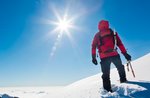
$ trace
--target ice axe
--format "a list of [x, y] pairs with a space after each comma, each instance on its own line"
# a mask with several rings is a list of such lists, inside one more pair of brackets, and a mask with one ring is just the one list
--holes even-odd
[[130, 66], [133, 76], [135, 79], [135, 74], [131, 64], [131, 61], [128, 61], [127, 64], [127, 69], [129, 72], [129, 66]]

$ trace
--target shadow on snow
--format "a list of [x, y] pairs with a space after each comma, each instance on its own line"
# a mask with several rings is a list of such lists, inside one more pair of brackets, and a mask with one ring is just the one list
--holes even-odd
[[139, 82], [133, 81], [129, 81], [126, 83], [138, 85], [145, 88], [146, 90], [138, 92], [131, 94], [132, 97], [137, 98], [150, 98], [150, 82]]

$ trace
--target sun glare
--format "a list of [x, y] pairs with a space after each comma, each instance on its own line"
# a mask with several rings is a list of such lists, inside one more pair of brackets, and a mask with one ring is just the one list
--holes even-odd
[[68, 10], [65, 11], [63, 15], [59, 13], [58, 12], [55, 8], [53, 9], [54, 13], [54, 17], [56, 17], [56, 18], [55, 22], [54, 20], [50, 20], [49, 24], [50, 23], [54, 28], [51, 32], [52, 33], [57, 33], [58, 35], [56, 39], [56, 41], [53, 46], [52, 49], [51, 54], [49, 55], [53, 56], [54, 55], [58, 45], [62, 37], [62, 35], [65, 35], [63, 34], [67, 35], [67, 36], [72, 44], [73, 44], [75, 43], [72, 36], [71, 35], [72, 32], [74, 31], [71, 31], [78, 28], [74, 25], [74, 22], [77, 17], [78, 16], [71, 16], [73, 17], [69, 16], [68, 12], [67, 14]]
[[57, 19], [57, 21], [52, 21], [51, 24], [55, 26], [55, 28], [52, 32], [60, 33], [64, 33], [69, 34], [71, 29], [74, 29], [75, 27], [73, 24], [73, 22], [74, 18], [68, 18], [67, 15], [64, 15], [64, 17], [57, 16], [58, 21]]
[[61, 31], [59, 32], [68, 32], [69, 28], [71, 27], [71, 23], [65, 19], [63, 19], [59, 21], [57, 27], [58, 25], [58, 29]]

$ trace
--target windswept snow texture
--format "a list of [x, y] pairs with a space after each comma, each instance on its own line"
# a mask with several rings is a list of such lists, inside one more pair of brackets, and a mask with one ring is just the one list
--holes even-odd
[[20, 98], [150, 98], [150, 78], [149, 74], [150, 68], [150, 53], [132, 62], [131, 63], [135, 72], [136, 77], [134, 78], [130, 69], [129, 73], [126, 69], [127, 79], [130, 80], [126, 83], [119, 83], [119, 78], [117, 70], [115, 68], [111, 70], [111, 78], [112, 88], [114, 92], [113, 93], [107, 92], [103, 89], [102, 84], [101, 73], [84, 79], [80, 80], [65, 87], [53, 88], [49, 87], [45, 88], [37, 88], [33, 87], [29, 88], [0, 88], [0, 93], [3, 94], [7, 93], [8, 94], [12, 96], [17, 96]]

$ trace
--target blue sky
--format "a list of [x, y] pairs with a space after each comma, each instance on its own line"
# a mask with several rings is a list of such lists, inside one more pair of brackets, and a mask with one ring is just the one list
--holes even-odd
[[[131, 54], [133, 60], [138, 58], [150, 52], [150, 38], [149, 40], [150, 32], [150, 18], [149, 7], [150, 1], [148, 0], [107, 0], [1, 0], [0, 7], [0, 68], [1, 66], [0, 74], [1, 82], [0, 86], [47, 86], [66, 85], [83, 78], [96, 74], [100, 72], [100, 66], [94, 66], [91, 62], [91, 42], [95, 33], [97, 32], [97, 23], [102, 19], [106, 19], [110, 21], [110, 26], [116, 30], [119, 34], [125, 46], [128, 50], [129, 54]], [[58, 32], [52, 32], [56, 27], [52, 24], [45, 23], [45, 21], [52, 20], [57, 20], [54, 10], [55, 9], [62, 17], [66, 9], [68, 9], [68, 16], [71, 17], [77, 16], [74, 21], [74, 25], [79, 29], [70, 29], [71, 40], [65, 33], [58, 43], [57, 40]], [[56, 42], [58, 44], [55, 51], [53, 56], [50, 55], [54, 46]], [[124, 64], [125, 60], [121, 54]]]

